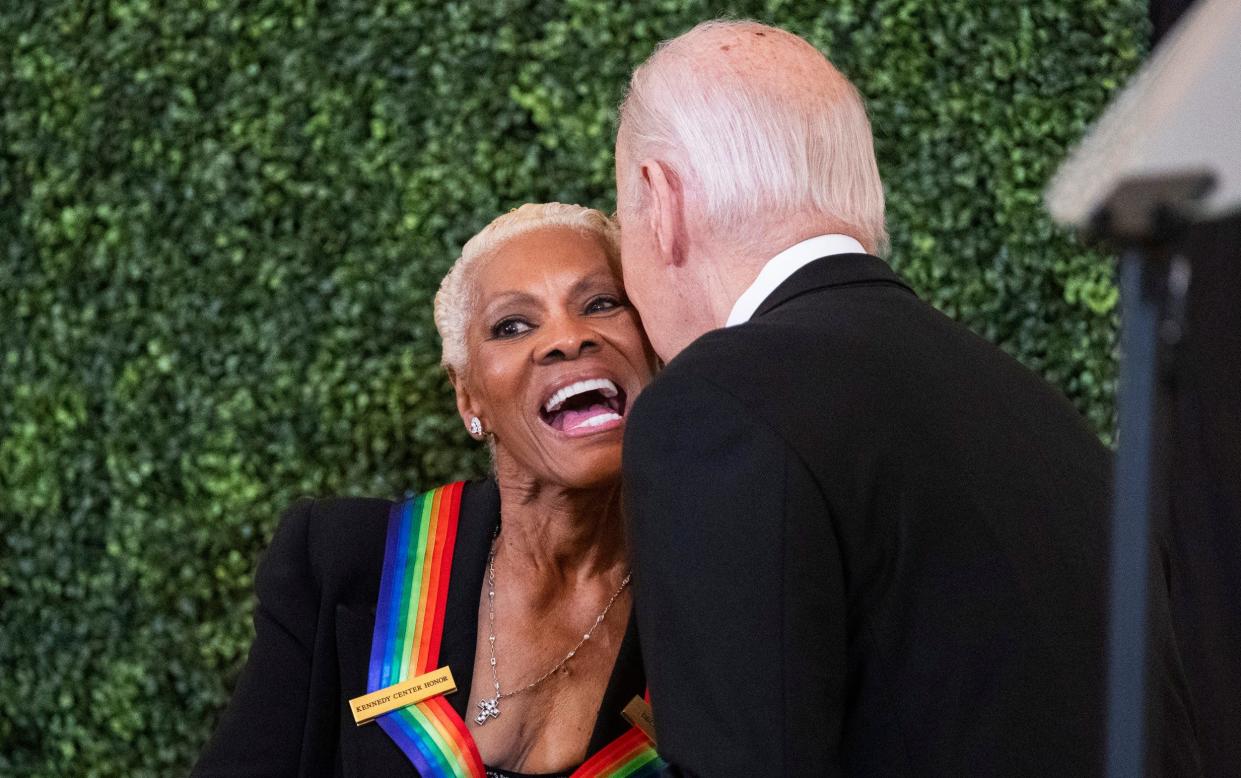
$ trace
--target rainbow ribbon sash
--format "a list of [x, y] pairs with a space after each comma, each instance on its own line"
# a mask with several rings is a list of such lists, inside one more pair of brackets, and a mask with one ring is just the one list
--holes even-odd
[[[367, 692], [372, 692], [437, 669], [464, 483], [459, 481], [427, 492], [394, 506], [390, 514], [370, 662]], [[484, 764], [466, 725], [442, 694], [377, 717], [376, 722], [393, 739], [423, 778], [485, 778]], [[648, 737], [634, 727], [588, 759], [571, 778], [643, 778], [657, 774], [664, 766]]]
[[[463, 484], [459, 481], [419, 495], [394, 506], [390, 515], [368, 678], [368, 691], [375, 691], [437, 668]], [[376, 721], [408, 757], [423, 778], [484, 778], [483, 761], [465, 724], [442, 694], [381, 716]]]
[[658, 775], [667, 764], [658, 755], [652, 743], [642, 731], [634, 727], [629, 730], [591, 757], [576, 770], [572, 774], [571, 778], [645, 778]]

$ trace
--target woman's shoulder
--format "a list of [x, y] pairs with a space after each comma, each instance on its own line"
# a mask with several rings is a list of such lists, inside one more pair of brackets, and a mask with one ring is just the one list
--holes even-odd
[[[379, 573], [382, 569], [390, 516], [393, 508], [403, 501], [369, 497], [334, 496], [317, 498], [301, 498], [289, 506], [283, 514], [259, 572], [260, 580], [266, 568], [289, 573], [295, 570], [311, 580], [320, 594], [340, 602], [357, 601], [372, 604], [378, 590]], [[462, 502], [464, 512], [477, 512], [472, 507], [495, 488], [486, 481], [467, 482]]]
[[281, 529], [288, 525], [295, 525], [298, 531], [305, 534], [309, 550], [318, 547], [331, 548], [341, 541], [347, 545], [363, 536], [384, 532], [389, 514], [395, 502], [386, 498], [346, 496], [330, 496], [326, 497], [301, 497], [286, 508], [281, 517], [280, 524]]
[[365, 597], [366, 591], [351, 592], [351, 589], [370, 589], [366, 582], [382, 565], [387, 519], [394, 501], [378, 498], [350, 497], [304, 497], [293, 502], [283, 513], [256, 574], [256, 587], [261, 598], [274, 590], [290, 590], [313, 591], [338, 601], [352, 599], [351, 594]]

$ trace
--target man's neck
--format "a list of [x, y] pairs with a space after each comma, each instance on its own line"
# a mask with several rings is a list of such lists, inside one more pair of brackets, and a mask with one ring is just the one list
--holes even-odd
[[731, 326], [748, 322], [769, 297], [782, 285], [804, 267], [824, 257], [850, 253], [865, 253], [866, 248], [852, 236], [837, 233], [815, 236], [798, 242], [782, 250], [765, 264], [752, 282], [736, 300], [724, 325]]
[[754, 283], [767, 264], [780, 253], [801, 242], [819, 236], [836, 234], [851, 235], [854, 231], [842, 222], [815, 214], [794, 214], [773, 222], [753, 225], [753, 234], [762, 235], [761, 239], [732, 239], [725, 237], [714, 240], [699, 253], [703, 259], [697, 265], [705, 269], [702, 285], [708, 304], [713, 328], [724, 327], [738, 300]]
[[743, 255], [733, 254], [724, 258], [709, 268], [710, 272], [704, 281], [705, 297], [708, 301], [709, 321], [707, 329], [716, 329], [724, 326], [736, 301], [752, 283], [770, 257], [761, 257], [750, 254]]

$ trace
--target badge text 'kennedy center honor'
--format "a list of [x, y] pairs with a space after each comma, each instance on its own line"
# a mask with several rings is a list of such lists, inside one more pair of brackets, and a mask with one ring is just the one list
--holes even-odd
[[433, 671], [358, 697], [352, 698], [349, 703], [356, 725], [361, 726], [384, 714], [438, 695], [453, 693], [457, 689], [449, 666], [444, 666]]

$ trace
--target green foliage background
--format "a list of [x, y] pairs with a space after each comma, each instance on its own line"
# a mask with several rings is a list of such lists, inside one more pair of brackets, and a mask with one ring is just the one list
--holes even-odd
[[563, 200], [611, 208], [613, 112], [630, 70], [662, 39], [722, 13], [781, 24], [818, 44], [868, 95], [890, 205], [891, 261], [935, 304], [1000, 344], [1060, 386], [1106, 437], [1111, 429], [1115, 292], [1109, 262], [1053, 230], [1040, 205], [1040, 189], [1068, 146], [1140, 59], [1147, 30], [1141, 0], [1033, 0], [1013, 4], [961, 0], [768, 0], [764, 2], [541, 0], [6, 0], [0, 17], [0, 775], [166, 776], [185, 773], [224, 704], [251, 637], [252, 571], [282, 506], [298, 495], [344, 492], [390, 495], [479, 470], [484, 463], [453, 414], [429, 311], [433, 290], [463, 241], [493, 216], [524, 201]]

